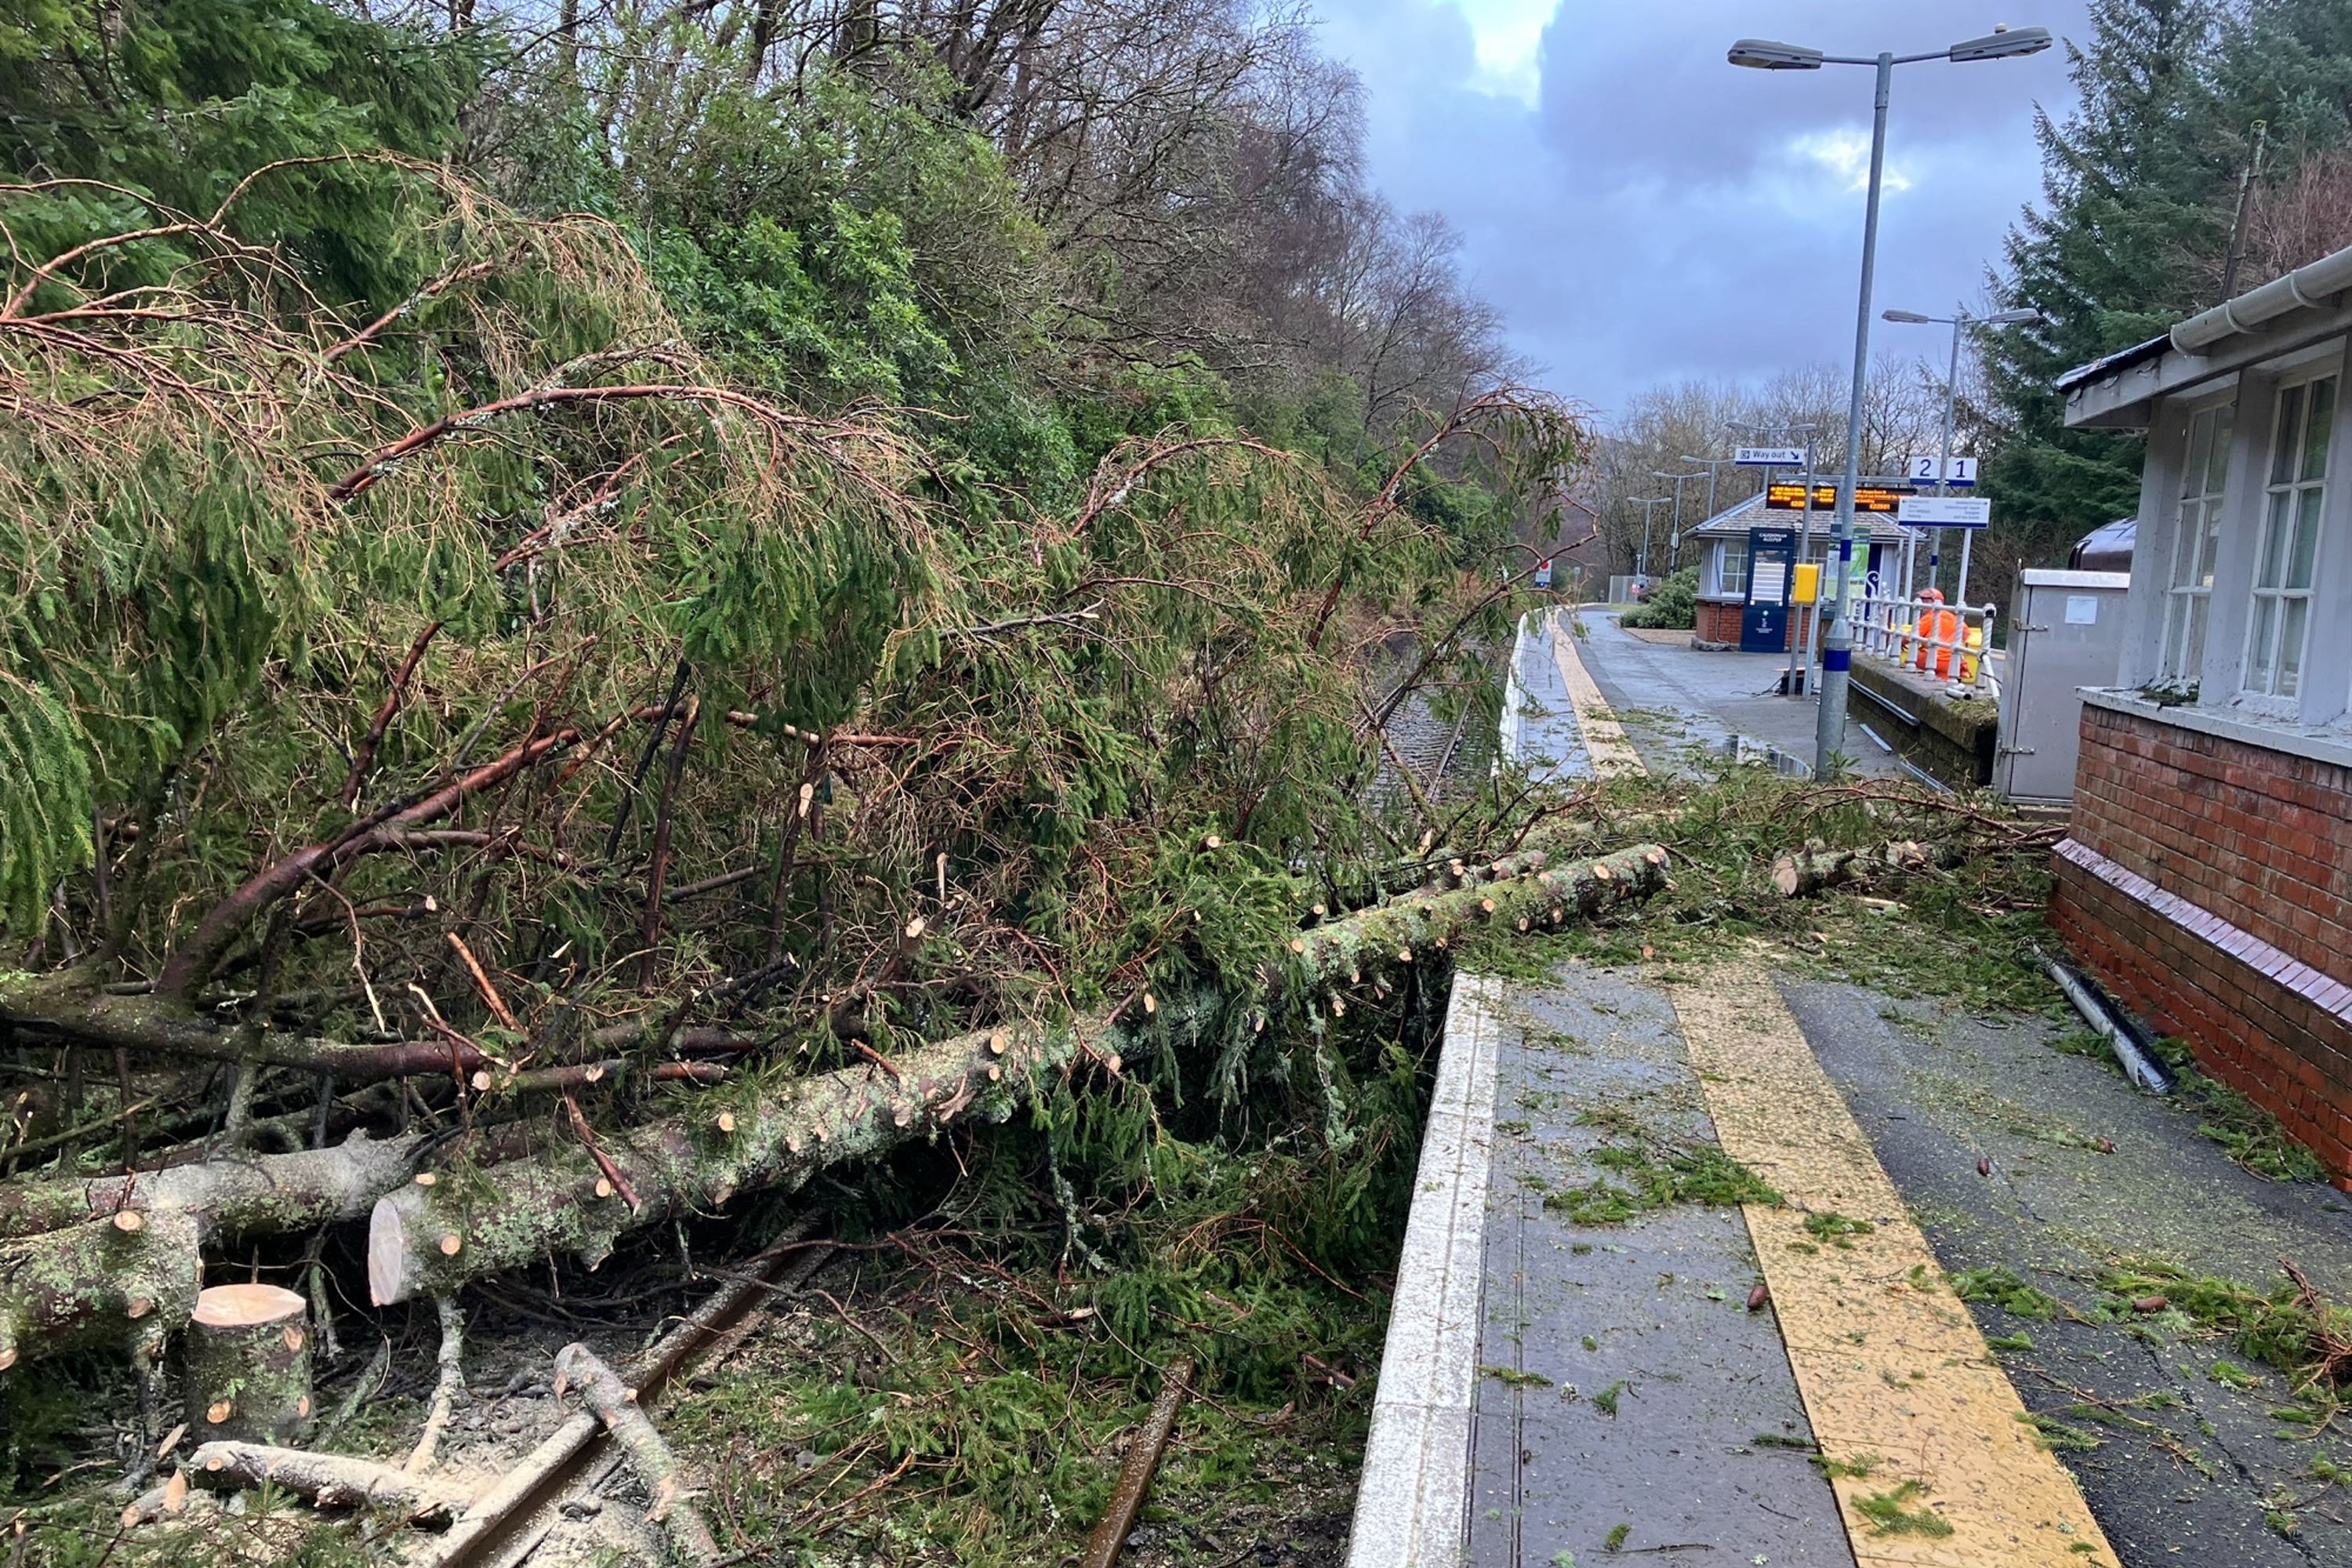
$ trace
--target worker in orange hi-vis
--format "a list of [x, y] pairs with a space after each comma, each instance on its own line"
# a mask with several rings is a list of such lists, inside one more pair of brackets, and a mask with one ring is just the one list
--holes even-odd
[[[1959, 617], [1948, 608], [1932, 607], [1922, 609], [1916, 630], [1919, 640], [1915, 667], [1923, 671], [1928, 669], [1931, 654], [1934, 659], [1934, 673], [1937, 679], [1948, 679], [1959, 626]], [[1939, 589], [1929, 587], [1919, 595], [1924, 606], [1941, 606], [1945, 600]]]

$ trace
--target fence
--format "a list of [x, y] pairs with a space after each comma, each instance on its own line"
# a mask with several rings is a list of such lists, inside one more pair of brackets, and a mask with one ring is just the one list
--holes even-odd
[[1850, 629], [1853, 647], [1911, 673], [1948, 682], [1955, 694], [1998, 695], [1985, 656], [1990, 647], [1994, 605], [1948, 605], [1924, 595], [1906, 597], [1879, 593], [1874, 584], [1854, 606]]

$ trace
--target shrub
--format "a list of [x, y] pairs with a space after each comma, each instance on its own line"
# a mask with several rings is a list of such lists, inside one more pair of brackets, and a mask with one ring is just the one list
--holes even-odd
[[1621, 624], [1629, 627], [1662, 629], [1695, 629], [1697, 570], [1692, 567], [1677, 570], [1654, 586], [1641, 605], [1623, 614]]

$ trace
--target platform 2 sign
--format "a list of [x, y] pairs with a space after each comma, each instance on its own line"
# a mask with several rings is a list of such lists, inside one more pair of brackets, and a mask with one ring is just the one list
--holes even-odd
[[[1905, 497], [1912, 493], [1908, 489], [1864, 485], [1855, 490], [1856, 513], [1891, 515], [1896, 514]], [[1806, 509], [1806, 486], [1800, 481], [1769, 485], [1766, 494], [1766, 507], [1768, 510], [1800, 511]], [[1838, 487], [1832, 484], [1817, 484], [1812, 487], [1811, 510], [1817, 512], [1833, 511], [1837, 504]]]

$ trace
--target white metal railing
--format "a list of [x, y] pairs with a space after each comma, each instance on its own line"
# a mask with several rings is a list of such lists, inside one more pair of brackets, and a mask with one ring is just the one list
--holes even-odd
[[1907, 597], [1881, 592], [1874, 581], [1854, 606], [1850, 632], [1853, 647], [1919, 677], [1946, 683], [1956, 696], [1997, 696], [1997, 687], [1988, 664], [1995, 607], [1948, 605], [1923, 595]]

